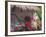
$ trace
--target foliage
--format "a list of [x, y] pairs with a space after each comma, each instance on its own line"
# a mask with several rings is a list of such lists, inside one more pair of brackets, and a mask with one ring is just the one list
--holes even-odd
[[37, 7], [40, 9], [36, 10], [36, 12], [40, 20], [42, 20], [42, 10], [41, 6]]

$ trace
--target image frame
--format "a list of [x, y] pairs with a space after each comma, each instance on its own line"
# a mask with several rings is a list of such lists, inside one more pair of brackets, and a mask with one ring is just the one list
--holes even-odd
[[[37, 2], [31, 2], [19, 1], [5, 1], [5, 36], [19, 36], [30, 35], [38, 35], [45, 34], [45, 3]], [[40, 33], [30, 34], [26, 34], [14, 35], [8, 35], [8, 9], [7, 5], [8, 7], [8, 2], [16, 2], [27, 3], [35, 3], [40, 4], [44, 4], [44, 33]]]

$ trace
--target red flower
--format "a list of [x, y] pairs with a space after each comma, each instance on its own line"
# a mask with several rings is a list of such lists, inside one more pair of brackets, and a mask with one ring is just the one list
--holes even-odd
[[30, 29], [28, 30], [32, 30], [32, 26], [31, 26], [29, 21], [27, 22], [26, 23], [26, 27]]

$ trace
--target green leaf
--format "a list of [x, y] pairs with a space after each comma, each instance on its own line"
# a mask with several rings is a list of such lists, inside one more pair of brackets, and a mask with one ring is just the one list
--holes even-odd
[[40, 9], [36, 11], [37, 14], [40, 20], [42, 20], [42, 11]]

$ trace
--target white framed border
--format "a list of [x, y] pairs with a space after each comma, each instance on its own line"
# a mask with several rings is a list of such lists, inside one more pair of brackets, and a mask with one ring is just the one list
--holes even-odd
[[[8, 4], [7, 8], [8, 6], [8, 26], [7, 24], [8, 28], [7, 27], [8, 31], [7, 35], [18, 35], [29, 34], [35, 34], [44, 33], [44, 26], [45, 28], [44, 23], [44, 12], [45, 14], [44, 9], [44, 4], [37, 3], [33, 3], [29, 2], [31, 3], [27, 2], [29, 3], [25, 2], [27, 3], [21, 2], [10, 2], [6, 3]], [[10, 5], [29, 5], [38, 6], [42, 6], [42, 30], [40, 31], [25, 31], [27, 32], [23, 31], [25, 32], [10, 32], [10, 12], [11, 14], [10, 9], [11, 8]]]

